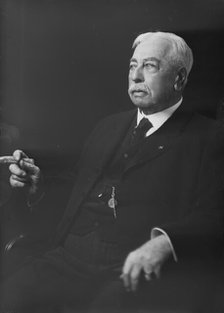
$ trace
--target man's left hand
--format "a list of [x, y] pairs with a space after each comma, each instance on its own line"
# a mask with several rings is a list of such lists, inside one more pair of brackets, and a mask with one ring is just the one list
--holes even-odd
[[170, 245], [166, 236], [162, 234], [150, 240], [137, 249], [129, 253], [124, 263], [121, 277], [124, 283], [125, 288], [129, 291], [136, 291], [138, 286], [139, 280], [142, 273], [145, 275], [145, 279], [149, 281], [155, 277], [159, 279], [160, 275], [161, 269], [164, 263], [172, 254], [172, 250]]

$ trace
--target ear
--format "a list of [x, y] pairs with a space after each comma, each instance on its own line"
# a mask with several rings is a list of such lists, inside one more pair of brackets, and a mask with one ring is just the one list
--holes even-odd
[[175, 91], [181, 91], [184, 87], [187, 82], [187, 72], [185, 68], [183, 67], [179, 69], [177, 75], [175, 79], [174, 88]]

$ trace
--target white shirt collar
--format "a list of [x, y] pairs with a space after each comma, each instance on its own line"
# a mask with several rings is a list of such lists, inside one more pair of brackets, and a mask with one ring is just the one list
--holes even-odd
[[172, 115], [178, 108], [181, 104], [183, 100], [183, 98], [181, 98], [177, 103], [170, 107], [164, 110], [153, 114], [149, 114], [147, 115], [140, 111], [140, 109], [138, 109], [137, 118], [137, 127], [141, 120], [141, 119], [146, 118], [150, 121], [153, 126], [146, 134], [146, 137], [150, 135], [161, 127]]

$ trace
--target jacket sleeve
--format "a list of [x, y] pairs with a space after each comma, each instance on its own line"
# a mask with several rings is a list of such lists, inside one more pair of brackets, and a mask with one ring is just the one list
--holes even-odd
[[223, 243], [223, 233], [224, 227], [223, 223], [224, 211], [224, 132], [223, 128], [219, 128], [215, 133], [211, 134], [207, 141], [200, 164], [200, 168], [198, 182], [197, 198], [191, 208], [189, 208], [189, 214], [183, 218], [180, 218], [177, 222], [159, 226], [168, 234], [177, 255], [178, 260], [182, 260], [188, 258], [202, 257], [208, 259], [216, 257], [221, 254]]
[[85, 166], [86, 155], [88, 155], [90, 147], [94, 144], [95, 136], [104, 121], [102, 119], [91, 133], [84, 146], [80, 155], [79, 160], [75, 162], [74, 166], [68, 170], [52, 175], [44, 175], [44, 182], [38, 194], [30, 197], [24, 190], [19, 189], [14, 189], [11, 201], [7, 205], [5, 211], [9, 212], [10, 220], [5, 223], [7, 225], [9, 223], [18, 228], [18, 232], [20, 232], [36, 237], [50, 238], [53, 234], [63, 215], [68, 203], [72, 191], [81, 167]]

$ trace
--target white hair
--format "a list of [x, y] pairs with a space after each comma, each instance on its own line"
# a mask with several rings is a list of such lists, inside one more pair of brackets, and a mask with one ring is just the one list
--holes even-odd
[[193, 55], [192, 51], [185, 41], [184, 40], [184, 39], [172, 33], [166, 32], [162, 32], [156, 31], [158, 32], [149, 32], [140, 34], [134, 41], [132, 48], [136, 48], [140, 43], [150, 38], [159, 38], [168, 40], [171, 43], [172, 47], [172, 54], [170, 57], [170, 61], [175, 65], [179, 67], [183, 67], [185, 68], [187, 72], [187, 76], [188, 76], [191, 70], [193, 63]]

